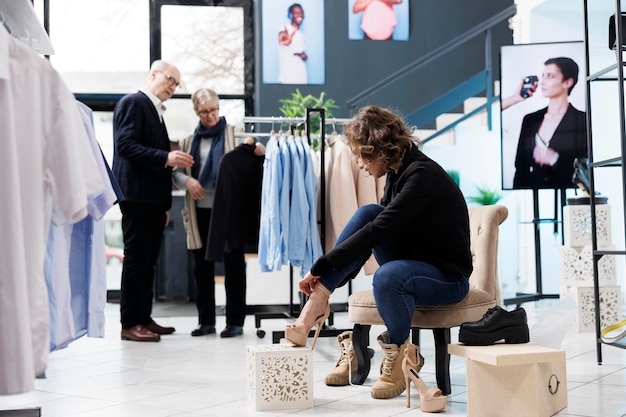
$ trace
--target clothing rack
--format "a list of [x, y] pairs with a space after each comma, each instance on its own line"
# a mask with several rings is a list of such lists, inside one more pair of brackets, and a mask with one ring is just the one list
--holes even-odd
[[[325, 109], [321, 108], [307, 108], [306, 117], [244, 117], [243, 121], [245, 124], [264, 123], [272, 123], [272, 131], [275, 124], [281, 125], [305, 124], [305, 128], [310, 142], [311, 134], [311, 116], [318, 113], [320, 117], [320, 190], [319, 194], [321, 200], [319, 206], [322, 208], [318, 222], [320, 226], [320, 237], [322, 248], [322, 252], [325, 253], [325, 234], [326, 214], [324, 209], [325, 205], [326, 192], [325, 175], [325, 147], [326, 125], [343, 125], [348, 123], [352, 119], [346, 118], [325, 118]], [[257, 336], [261, 338], [265, 336], [265, 332], [261, 328], [261, 320], [266, 319], [283, 318], [294, 319], [304, 304], [305, 300], [305, 296], [301, 295], [299, 305], [300, 309], [296, 310], [293, 298], [294, 281], [293, 272], [293, 266], [289, 265], [289, 306], [288, 311], [279, 313], [265, 312], [255, 313], [255, 326], [257, 330]], [[320, 333], [319, 337], [335, 337], [347, 329], [332, 329], [325, 326]], [[331, 313], [328, 320], [330, 326], [333, 324], [333, 312], [347, 311], [347, 303], [341, 304], [331, 304]], [[285, 335], [285, 331], [274, 331], [272, 334], [272, 343], [278, 343]], [[351, 282], [349, 282], [349, 293], [351, 293]]]

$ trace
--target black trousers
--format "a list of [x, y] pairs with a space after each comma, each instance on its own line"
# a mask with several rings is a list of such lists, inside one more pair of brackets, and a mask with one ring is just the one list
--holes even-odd
[[122, 215], [122, 227], [124, 243], [124, 260], [122, 269], [120, 311], [122, 328], [126, 329], [138, 325], [147, 325], [152, 321], [151, 316], [156, 263], [158, 258], [166, 219], [166, 211], [162, 208], [145, 204], [125, 202], [120, 202], [120, 208]]
[[[194, 262], [194, 274], [197, 290], [196, 301], [199, 323], [203, 325], [215, 325], [216, 318], [215, 293], [215, 263], [205, 259], [205, 254], [211, 215], [211, 209], [203, 208], [196, 208], [197, 219], [203, 247], [192, 251]], [[226, 325], [244, 326], [246, 311], [246, 266], [243, 246], [224, 253], [223, 261], [225, 276], [224, 282], [226, 295]]]

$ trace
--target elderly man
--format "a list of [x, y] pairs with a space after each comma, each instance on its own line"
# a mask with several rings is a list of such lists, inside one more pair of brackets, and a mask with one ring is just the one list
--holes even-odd
[[151, 317], [155, 268], [164, 229], [169, 219], [168, 211], [171, 206], [171, 176], [173, 167], [188, 167], [193, 165], [193, 156], [177, 150], [170, 152], [170, 142], [162, 116], [165, 109], [163, 102], [171, 98], [180, 83], [180, 73], [176, 67], [164, 61], [158, 60], [152, 63], [146, 88], [122, 98], [114, 109], [113, 125], [114, 145], [113, 172], [124, 194], [124, 199], [119, 203], [122, 214], [122, 226], [124, 242], [124, 258], [121, 285], [121, 338], [125, 340], [157, 342], [161, 335], [174, 333], [175, 328], [159, 326]]

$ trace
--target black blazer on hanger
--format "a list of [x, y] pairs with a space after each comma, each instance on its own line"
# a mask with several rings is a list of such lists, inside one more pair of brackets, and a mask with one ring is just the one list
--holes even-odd
[[206, 259], [218, 262], [223, 261], [223, 253], [243, 246], [247, 248], [247, 252], [255, 252], [258, 247], [262, 181], [264, 157], [254, 154], [255, 145], [241, 144], [232, 151], [225, 154], [220, 161], [216, 184], [214, 201], [207, 241]]

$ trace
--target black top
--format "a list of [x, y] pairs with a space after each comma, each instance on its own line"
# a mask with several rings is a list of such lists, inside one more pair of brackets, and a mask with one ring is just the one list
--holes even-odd
[[549, 147], [560, 154], [555, 166], [540, 166], [535, 163], [533, 157], [533, 150], [535, 146], [535, 136], [547, 111], [547, 107], [525, 116], [522, 123], [515, 161], [515, 174], [512, 187], [517, 189], [570, 188], [575, 186], [572, 181], [574, 159], [580, 157], [587, 157], [586, 113], [578, 110], [570, 104], [562, 119], [550, 140]]
[[322, 275], [328, 271], [341, 269], [359, 256], [369, 254], [372, 248], [387, 239], [400, 242], [406, 249], [406, 259], [419, 260], [435, 266], [446, 272], [468, 277], [473, 270], [470, 249], [469, 217], [466, 202], [460, 190], [449, 174], [439, 165], [420, 151], [414, 144], [403, 158], [402, 165], [397, 174], [388, 173], [383, 197], [381, 203], [385, 208], [374, 220], [326, 254], [320, 257], [311, 270], [314, 276]]
[[166, 166], [170, 145], [168, 134], [164, 123], [162, 123], [152, 102], [142, 91], [122, 97], [114, 109], [113, 122], [114, 154], [113, 159], [113, 172], [124, 195], [123, 201], [155, 205], [167, 210], [171, 207], [172, 197], [172, 168]]

